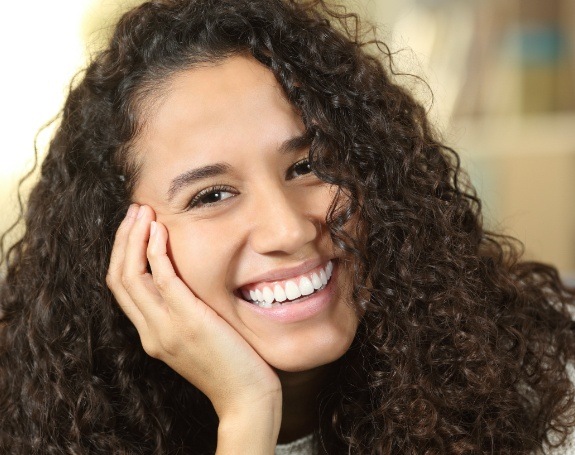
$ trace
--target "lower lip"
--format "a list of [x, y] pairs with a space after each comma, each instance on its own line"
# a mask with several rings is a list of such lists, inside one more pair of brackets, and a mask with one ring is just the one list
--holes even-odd
[[239, 298], [241, 303], [260, 316], [282, 323], [289, 323], [302, 321], [313, 317], [321, 312], [328, 307], [334, 296], [336, 288], [334, 284], [338, 276], [338, 264], [333, 260], [334, 266], [331, 277], [325, 288], [307, 297], [301, 298], [293, 302], [267, 308], [263, 308]]

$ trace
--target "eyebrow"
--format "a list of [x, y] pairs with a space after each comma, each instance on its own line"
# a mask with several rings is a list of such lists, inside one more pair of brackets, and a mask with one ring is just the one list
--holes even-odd
[[306, 147], [310, 146], [312, 141], [312, 137], [308, 131], [306, 131], [299, 135], [290, 138], [284, 141], [279, 147], [278, 152], [283, 155], [299, 151]]
[[[220, 162], [193, 169], [186, 171], [174, 178], [171, 182], [167, 193], [168, 201], [171, 201], [177, 193], [185, 187], [204, 179], [220, 176], [230, 172], [232, 167], [229, 163]], [[311, 137], [306, 131], [303, 134], [289, 138], [282, 143], [278, 149], [278, 152], [283, 155], [299, 151], [311, 144]]]
[[228, 163], [216, 163], [213, 164], [189, 170], [179, 175], [172, 180], [168, 192], [168, 200], [171, 201], [176, 194], [183, 188], [197, 181], [222, 175], [230, 171], [231, 167]]

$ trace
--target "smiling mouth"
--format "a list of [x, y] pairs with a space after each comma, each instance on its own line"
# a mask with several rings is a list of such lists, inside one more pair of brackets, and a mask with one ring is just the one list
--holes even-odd
[[324, 289], [329, 283], [332, 276], [334, 266], [331, 260], [325, 265], [304, 274], [288, 279], [265, 284], [252, 284], [238, 289], [238, 293], [245, 301], [263, 308], [270, 308], [300, 300], [304, 297], [308, 297]]

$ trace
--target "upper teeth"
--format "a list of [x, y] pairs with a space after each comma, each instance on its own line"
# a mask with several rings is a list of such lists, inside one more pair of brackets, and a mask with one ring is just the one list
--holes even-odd
[[333, 269], [333, 264], [330, 260], [325, 267], [316, 272], [273, 285], [274, 286], [266, 286], [247, 291], [242, 289], [242, 294], [246, 300], [250, 300], [261, 307], [270, 308], [273, 302], [283, 302], [287, 300], [294, 300], [302, 296], [306, 296], [312, 294], [316, 291], [325, 287], [332, 275]]

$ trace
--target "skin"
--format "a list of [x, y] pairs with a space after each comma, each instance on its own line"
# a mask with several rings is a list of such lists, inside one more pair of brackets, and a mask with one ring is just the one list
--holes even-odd
[[[135, 201], [117, 233], [107, 282], [123, 309], [137, 328], [146, 353], [163, 361], [209, 396], [220, 418], [218, 452], [245, 447], [252, 453], [272, 453], [277, 440], [288, 441], [308, 433], [314, 429], [314, 400], [320, 387], [329, 379], [330, 365], [347, 351], [357, 330], [358, 318], [350, 302], [349, 270], [338, 259], [324, 220], [335, 193], [334, 188], [318, 179], [305, 164], [308, 148], [285, 148], [286, 141], [305, 133], [299, 113], [290, 105], [270, 70], [249, 57], [235, 56], [213, 65], [194, 68], [174, 75], [166, 84], [161, 96], [150, 105], [144, 128], [133, 149], [140, 169], [133, 196]], [[238, 296], [238, 288], [254, 281], [263, 274], [307, 264], [324, 263], [335, 259], [334, 287], [322, 310], [300, 320], [287, 322], [264, 317]], [[184, 172], [220, 162], [226, 165], [223, 173], [183, 184], [169, 196], [171, 186]], [[212, 192], [197, 199], [198, 193], [216, 187]]]

